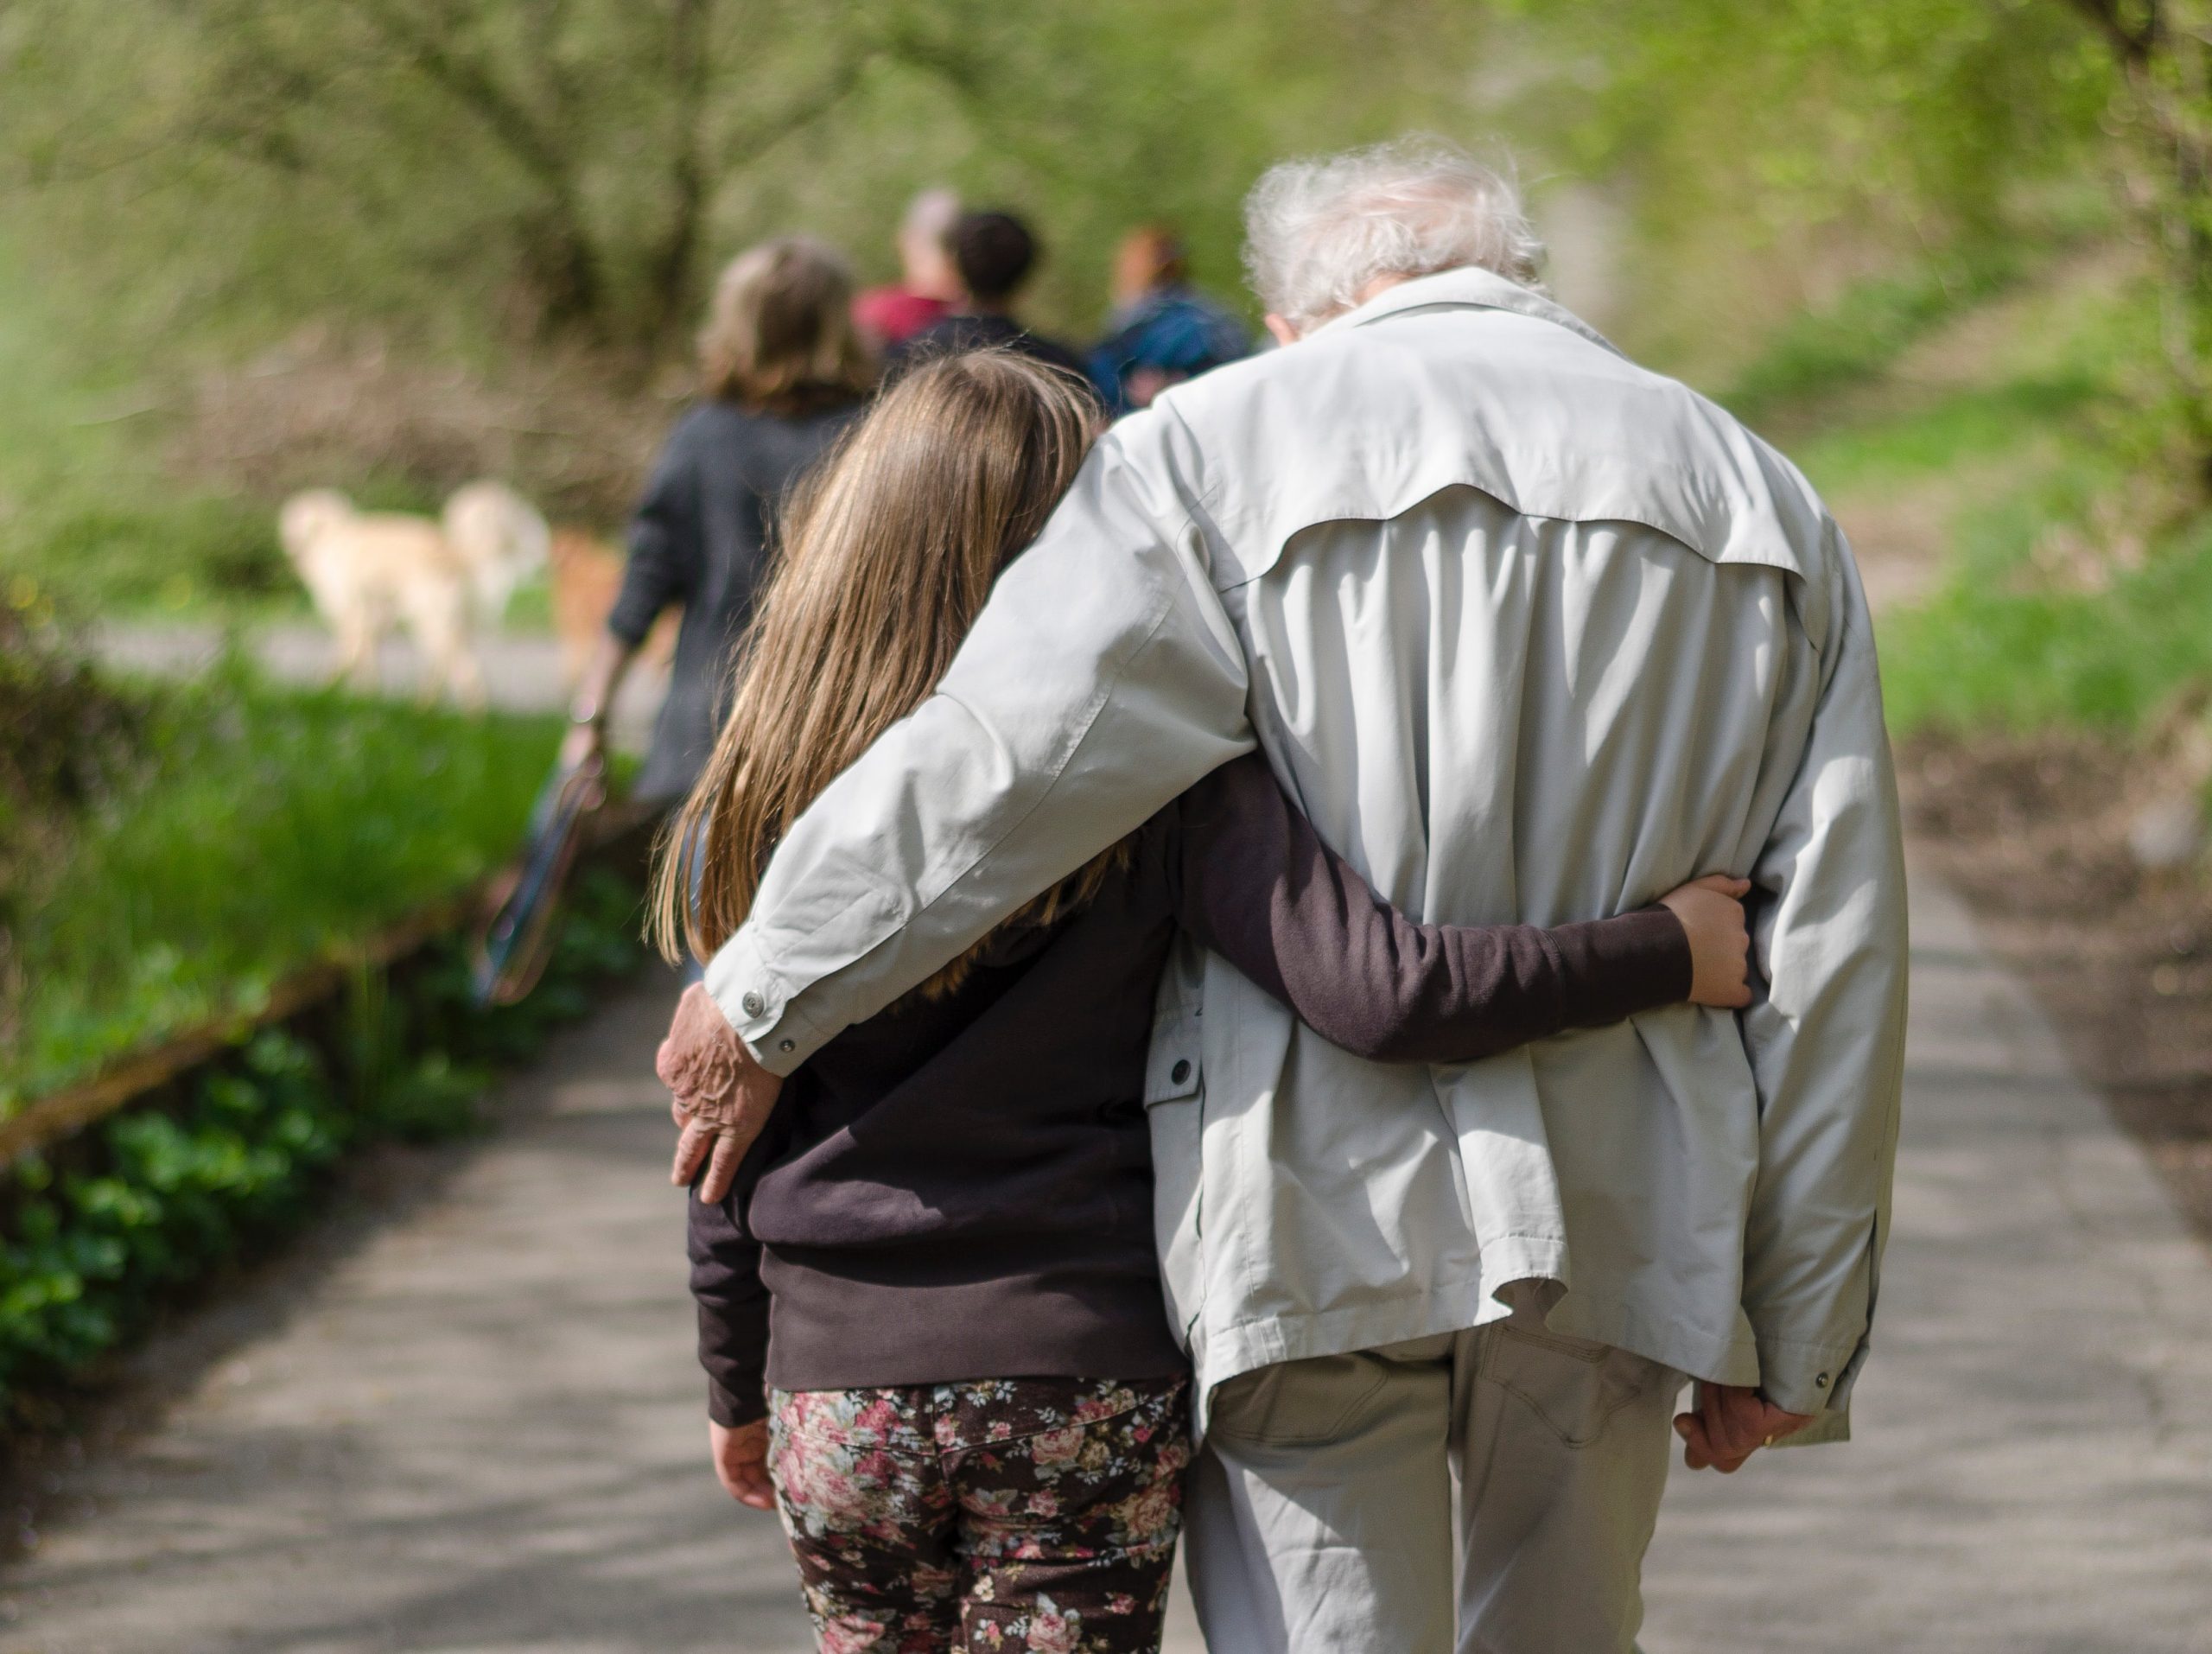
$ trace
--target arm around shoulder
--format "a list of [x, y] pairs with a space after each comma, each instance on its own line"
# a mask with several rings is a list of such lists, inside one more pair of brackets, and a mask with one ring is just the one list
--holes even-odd
[[936, 695], [887, 733], [790, 827], [763, 879], [750, 918], [709, 966], [708, 988], [764, 1066], [787, 1073], [823, 1042], [924, 980], [1032, 897], [1139, 826], [1197, 779], [1250, 746], [1244, 656], [1212, 583], [1205, 545], [1179, 499], [1185, 486], [1140, 416], [1103, 438], [1037, 542], [1007, 568]]

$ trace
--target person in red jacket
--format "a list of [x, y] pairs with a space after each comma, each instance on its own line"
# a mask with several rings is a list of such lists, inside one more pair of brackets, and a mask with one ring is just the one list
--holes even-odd
[[895, 239], [903, 273], [899, 283], [867, 289], [855, 299], [852, 315], [856, 328], [878, 352], [903, 342], [946, 315], [963, 290], [948, 241], [962, 210], [958, 196], [949, 188], [935, 188], [921, 191], [910, 204]]

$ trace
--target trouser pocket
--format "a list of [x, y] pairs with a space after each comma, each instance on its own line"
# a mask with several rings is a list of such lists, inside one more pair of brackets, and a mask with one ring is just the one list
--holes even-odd
[[1273, 1365], [1228, 1379], [1214, 1391], [1208, 1428], [1213, 1433], [1232, 1439], [1273, 1446], [1314, 1445], [1338, 1440], [1387, 1382], [1389, 1371], [1385, 1363], [1363, 1352], [1298, 1359]]
[[1508, 1320], [1490, 1326], [1478, 1358], [1478, 1378], [1507, 1391], [1567, 1447], [1581, 1448], [1599, 1441], [1616, 1415], [1651, 1392], [1666, 1371], [1659, 1363], [1613, 1346], [1567, 1337]]

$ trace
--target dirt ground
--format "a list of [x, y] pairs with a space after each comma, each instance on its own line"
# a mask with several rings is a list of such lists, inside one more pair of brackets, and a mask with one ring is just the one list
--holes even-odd
[[2156, 754], [2083, 735], [1914, 740], [1897, 756], [1915, 853], [1951, 882], [1973, 908], [1989, 946], [2028, 983], [2059, 1031], [2071, 1063], [2084, 1082], [2102, 1091], [2119, 1123], [2145, 1147], [2196, 1231], [2212, 1240], [2212, 880], [2201, 872], [2145, 875], [2128, 855], [2124, 832], [2134, 812], [2170, 786]]

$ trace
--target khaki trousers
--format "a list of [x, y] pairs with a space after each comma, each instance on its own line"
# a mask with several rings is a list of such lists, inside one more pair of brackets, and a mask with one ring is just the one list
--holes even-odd
[[[1210, 1654], [1632, 1654], [1641, 1619], [1640, 1573], [1666, 1479], [1680, 1374], [1626, 1352], [1559, 1337], [1525, 1314], [1477, 1329], [1356, 1353], [1294, 1361], [1242, 1375], [1217, 1389], [1206, 1444], [1192, 1474], [1185, 1528], [1191, 1584]], [[1459, 1567], [1453, 1536], [1453, 1481], [1458, 1483]]]

